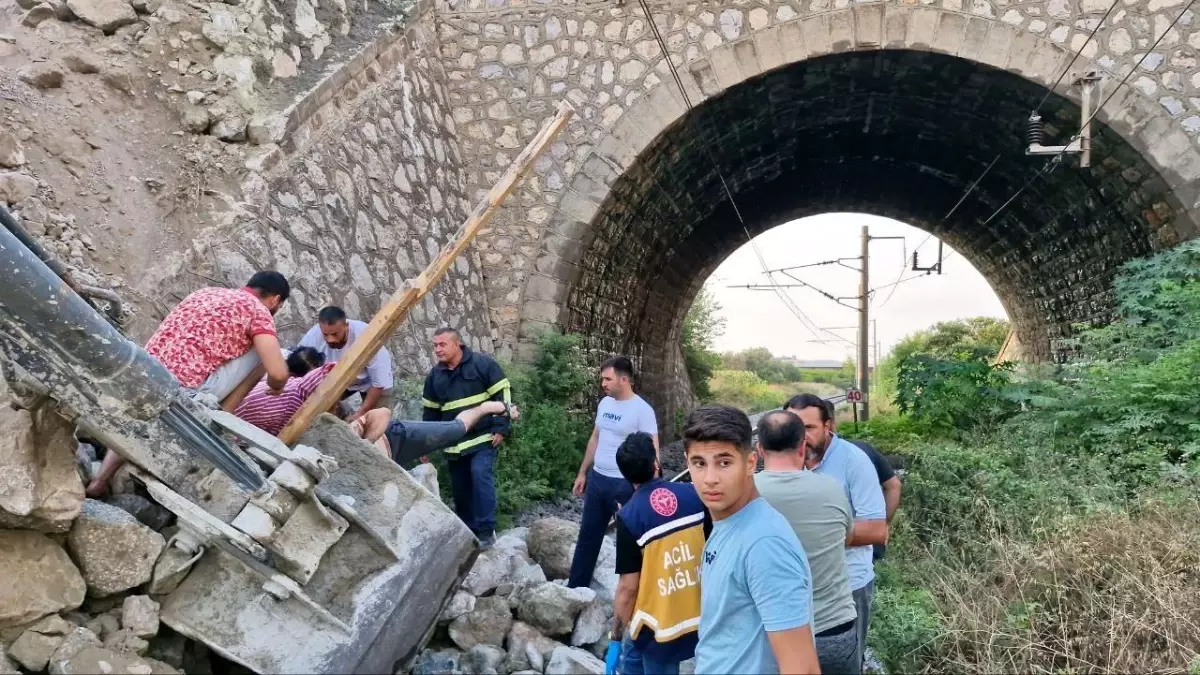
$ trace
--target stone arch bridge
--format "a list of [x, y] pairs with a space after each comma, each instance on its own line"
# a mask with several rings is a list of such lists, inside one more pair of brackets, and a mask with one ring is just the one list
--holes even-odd
[[[1110, 5], [1103, 0], [731, 0], [705, 3], [651, 0], [649, 6], [696, 109], [689, 113], [638, 3], [603, 0], [442, 0], [421, 6], [403, 28], [384, 34], [290, 109], [284, 141], [262, 161], [254, 210], [236, 229], [278, 245], [246, 254], [246, 265], [317, 266], [322, 286], [301, 283], [296, 319], [328, 299], [368, 314], [401, 278], [422, 266], [565, 97], [579, 114], [505, 205], [474, 250], [393, 343], [401, 357], [424, 362], [423, 332], [442, 320], [464, 325], [477, 346], [515, 359], [528, 355], [537, 331], [556, 327], [582, 333], [594, 352], [635, 355], [643, 371], [642, 389], [665, 420], [691, 400], [678, 342], [682, 319], [705, 278], [747, 238], [723, 194], [719, 174], [727, 178], [752, 236], [794, 217], [848, 209], [898, 218], [943, 238], [984, 274], [1003, 301], [1027, 355], [1044, 360], [1074, 322], [1104, 320], [1112, 309], [1109, 283], [1120, 263], [1195, 236], [1200, 196], [1200, 28], [1182, 0], [1120, 0], [1093, 42], [1083, 43]], [[1066, 83], [1087, 68], [1101, 72], [1100, 96], [1114, 95], [1098, 114], [1091, 169], [1080, 169], [1074, 159], [1030, 184], [996, 218], [988, 220], [1047, 160], [1024, 156], [1025, 118], [1081, 47], [1083, 53], [1042, 109], [1052, 143], [1065, 141], [1079, 123], [1079, 94]], [[949, 221], [942, 218], [997, 155], [996, 164]], [[1167, 34], [1120, 89], [1117, 85], [1165, 30]]]

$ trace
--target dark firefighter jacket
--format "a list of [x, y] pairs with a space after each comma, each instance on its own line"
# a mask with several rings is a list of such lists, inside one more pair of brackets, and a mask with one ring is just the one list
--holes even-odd
[[[498, 363], [486, 354], [476, 353], [464, 346], [462, 359], [457, 368], [452, 370], [440, 363], [431, 370], [425, 381], [422, 400], [424, 421], [452, 421], [463, 410], [480, 405], [488, 400], [511, 402], [510, 383]], [[443, 451], [452, 456], [471, 454], [485, 446], [493, 433], [509, 434], [511, 426], [509, 418], [500, 416], [486, 416], [467, 435], [462, 442]]]

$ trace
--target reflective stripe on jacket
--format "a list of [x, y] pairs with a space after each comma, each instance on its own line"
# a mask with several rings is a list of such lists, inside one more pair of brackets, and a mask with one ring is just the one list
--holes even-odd
[[[451, 369], [439, 363], [430, 372], [426, 378], [422, 397], [423, 421], [452, 421], [462, 411], [479, 405], [489, 400], [511, 402], [511, 386], [499, 364], [487, 354], [477, 353], [464, 346], [462, 359], [457, 368]], [[508, 434], [511, 427], [509, 418], [498, 416], [488, 416], [481, 420], [460, 443], [443, 451], [452, 455], [470, 454], [480, 449], [494, 433]]]

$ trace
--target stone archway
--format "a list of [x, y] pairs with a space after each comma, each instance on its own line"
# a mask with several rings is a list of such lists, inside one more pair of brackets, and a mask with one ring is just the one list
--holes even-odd
[[[687, 398], [677, 341], [681, 319], [704, 278], [747, 238], [725, 200], [706, 148], [711, 150], [734, 191], [752, 235], [799, 216], [834, 210], [854, 210], [899, 218], [945, 238], [989, 278], [1017, 327], [1022, 344], [1038, 359], [1051, 357], [1051, 340], [1066, 335], [1073, 321], [1106, 319], [1110, 306], [1108, 282], [1122, 261], [1196, 235], [1194, 207], [1200, 157], [1177, 123], [1132, 87], [1117, 93], [1100, 113], [1092, 169], [1061, 168], [1023, 194], [985, 228], [982, 224], [1044, 161], [1023, 156], [1024, 118], [1072, 57], [1065, 47], [999, 21], [931, 8], [869, 5], [774, 24], [707, 51], [681, 50], [695, 56], [680, 68], [697, 110], [688, 115], [673, 82], [665, 74], [619, 116], [601, 112], [585, 140], [592, 141], [558, 195], [546, 195], [552, 205], [520, 297], [516, 352], [539, 330], [553, 325], [583, 333], [595, 352], [626, 352], [641, 358], [645, 389], [664, 417]], [[1072, 92], [1062, 86], [1041, 110], [1064, 138], [1080, 115]], [[971, 199], [945, 224], [940, 219], [997, 153], [1002, 157]]]

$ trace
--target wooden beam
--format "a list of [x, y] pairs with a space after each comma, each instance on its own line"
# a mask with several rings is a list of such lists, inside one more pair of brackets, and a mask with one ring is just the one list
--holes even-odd
[[409, 280], [393, 294], [342, 358], [278, 436], [289, 447], [309, 428], [315, 418], [332, 406], [406, 317], [411, 309], [448, 271], [457, 257], [465, 250], [479, 231], [491, 218], [535, 160], [564, 128], [575, 111], [565, 100], [559, 107], [556, 116], [546, 124], [511, 164], [483, 201], [479, 203], [454, 237], [416, 279]]

